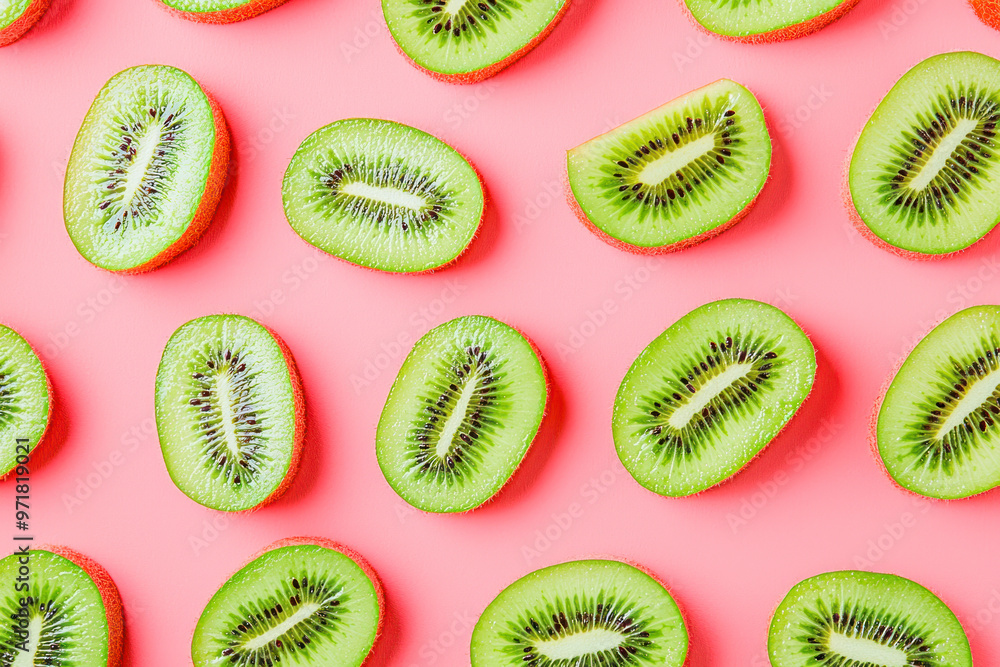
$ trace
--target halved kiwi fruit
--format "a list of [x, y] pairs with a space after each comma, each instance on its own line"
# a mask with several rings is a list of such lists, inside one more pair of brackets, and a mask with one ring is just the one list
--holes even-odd
[[880, 247], [910, 258], [929, 258], [963, 250], [982, 238], [1000, 221], [1000, 173], [996, 134], [1000, 113], [1000, 61], [975, 52], [957, 52], [931, 57], [912, 68], [894, 85], [863, 128], [848, 166], [846, 195], [849, 214], [860, 232]]
[[43, 364], [29, 343], [14, 330], [0, 324], [0, 479], [17, 467], [18, 456], [24, 454], [23, 446], [30, 454], [43, 441], [49, 425], [52, 401], [51, 387]]
[[969, 0], [978, 17], [987, 25], [995, 29], [1000, 30], [1000, 0]]
[[471, 667], [500, 667], [520, 665], [535, 667], [637, 667], [641, 666], [680, 667], [685, 663], [688, 649], [688, 634], [682, 614], [669, 592], [651, 575], [629, 564], [612, 560], [580, 560], [547, 567], [528, 574], [504, 589], [482, 614], [474, 629], [471, 642]]
[[811, 391], [816, 371], [815, 349], [802, 329], [782, 311], [770, 305], [752, 300], [730, 299], [705, 304], [684, 316], [646, 347], [631, 366], [621, 384], [614, 405], [612, 427], [616, 450], [627, 471], [643, 486], [663, 496], [688, 496], [710, 488], [737, 473], [783, 429]]
[[114, 583], [104, 568], [89, 558], [64, 547], [42, 547], [23, 553], [16, 553], [0, 560], [0, 612], [5, 620], [0, 632], [0, 663], [10, 667], [30, 667], [52, 665], [79, 667], [116, 667], [121, 663], [124, 631], [121, 599]]
[[189, 74], [170, 66], [151, 65], [130, 68], [113, 76], [100, 92], [83, 120], [69, 159], [64, 190], [64, 220], [70, 238], [83, 257], [98, 267], [121, 273], [137, 273], [157, 268], [194, 244], [209, 225], [221, 195], [229, 160], [229, 135], [220, 107]]
[[764, 0], [682, 0], [698, 25], [707, 31], [732, 41], [752, 43], [764, 43], [798, 38], [813, 33], [845, 15], [859, 0], [803, 0], [796, 2], [777, 3]]
[[757, 198], [769, 174], [772, 146], [761, 108], [753, 94], [735, 81], [721, 80], [687, 94], [569, 151], [567, 162], [570, 202], [582, 222], [602, 239], [619, 248], [639, 253], [660, 253], [683, 249], [720, 233], [740, 220]]
[[928, 497], [950, 499], [969, 497], [1000, 486], [1000, 306], [978, 306], [963, 310], [945, 320], [920, 341], [899, 368], [879, 403], [873, 433], [874, 447], [888, 474], [903, 488]]
[[300, 378], [290, 351], [276, 334], [250, 318], [237, 315], [217, 315], [198, 318], [180, 327], [167, 342], [157, 373], [155, 398], [157, 429], [168, 474], [181, 491], [200, 504], [217, 510], [236, 511], [258, 508], [276, 499], [286, 490], [298, 468], [305, 429], [304, 401]]
[[37, 23], [47, 10], [50, 4], [50, 0], [3, 0], [0, 4], [0, 47], [6, 46], [18, 40]]
[[390, 32], [398, 48], [414, 65], [436, 78], [452, 82], [469, 83], [483, 80], [497, 73], [530, 51], [548, 35], [568, 9], [571, 0], [382, 0], [383, 11]]
[[288, 0], [160, 0], [166, 8], [176, 15], [189, 20], [202, 23], [225, 24], [249, 19], [268, 11], [282, 4]]
[[409, 126], [377, 119], [347, 119], [325, 126], [308, 137], [296, 151], [284, 176], [282, 195], [286, 217], [294, 230], [306, 241], [332, 255], [358, 265], [387, 272], [422, 272], [448, 265], [467, 249], [485, 213], [485, 195], [477, 172], [461, 154], [437, 138]]
[[364, 662], [373, 647], [383, 621], [384, 607], [382, 588], [374, 571], [358, 554], [336, 543], [321, 538], [299, 537], [276, 542], [238, 571], [215, 593], [203, 611], [193, 634], [191, 654], [194, 667], [229, 665], [236, 667], [272, 667], [279, 665], [306, 667], [356, 667]]
[[426, 512], [461, 512], [475, 508], [493, 497], [515, 472], [536, 435], [545, 411], [547, 388], [545, 369], [533, 345], [519, 331], [488, 316], [463, 316], [440, 325], [421, 337], [407, 356], [389, 394], [378, 425], [376, 444], [377, 460], [388, 483], [406, 502]]
[[795, 585], [777, 608], [771, 622], [768, 637], [768, 652], [772, 667], [972, 667], [972, 661], [968, 639], [960, 623], [950, 609], [934, 594], [919, 584], [895, 575], [853, 571], [839, 571], [817, 575]]

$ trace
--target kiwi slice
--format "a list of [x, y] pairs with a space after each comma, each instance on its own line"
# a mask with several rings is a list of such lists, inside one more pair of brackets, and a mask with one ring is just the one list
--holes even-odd
[[304, 435], [304, 401], [299, 375], [289, 349], [273, 332], [250, 318], [237, 315], [219, 315], [197, 318], [180, 327], [168, 341], [157, 372], [155, 397], [157, 429], [167, 470], [177, 487], [197, 503], [218, 510], [237, 511], [260, 507], [278, 498], [286, 489], [298, 468]]
[[515, 472], [536, 435], [545, 411], [547, 388], [545, 369], [533, 345], [517, 330], [488, 316], [461, 316], [433, 329], [415, 343], [392, 386], [378, 424], [376, 444], [377, 460], [388, 483], [409, 504], [428, 512], [461, 512], [475, 508], [493, 497]]
[[95, 561], [63, 547], [42, 547], [0, 559], [0, 611], [6, 620], [0, 632], [0, 663], [9, 667], [39, 667], [55, 665], [69, 667], [116, 667], [121, 663], [123, 635], [122, 605], [118, 591], [107, 572]]
[[848, 209], [858, 229], [876, 244], [898, 254], [917, 258], [951, 253], [965, 249], [983, 237], [1000, 221], [1000, 199], [995, 195], [1000, 187], [996, 135], [1000, 112], [1000, 61], [978, 53], [958, 52], [931, 57], [912, 68], [890, 90], [862, 130], [849, 165], [847, 183]]
[[389, 30], [399, 49], [413, 64], [436, 78], [463, 83], [480, 81], [497, 73], [530, 51], [548, 35], [568, 9], [571, 0], [382, 0], [382, 7]]
[[37, 23], [47, 10], [50, 4], [50, 0], [0, 0], [0, 47], [6, 46], [18, 40]]
[[287, 0], [161, 0], [166, 8], [176, 15], [189, 20], [202, 23], [225, 24], [245, 20], [259, 15], [283, 4]]
[[737, 473], [783, 429], [811, 391], [816, 371], [815, 349], [802, 329], [782, 311], [770, 305], [752, 300], [728, 299], [705, 304], [682, 317], [642, 351], [623, 378], [614, 405], [612, 427], [617, 452], [626, 469], [644, 487], [664, 496], [687, 496], [708, 489]]
[[526, 575], [503, 590], [485, 610], [474, 628], [471, 643], [471, 663], [473, 667], [499, 667], [519, 665], [534, 667], [606, 667], [655, 665], [659, 667], [681, 667], [685, 662], [688, 649], [688, 634], [681, 612], [669, 592], [654, 577], [631, 565], [613, 560], [579, 560], [543, 568]]
[[461, 154], [437, 138], [409, 126], [377, 119], [348, 119], [329, 124], [310, 135], [297, 149], [285, 174], [282, 191], [285, 214], [292, 228], [306, 241], [332, 255], [358, 265], [387, 272], [420, 272], [442, 267], [463, 253], [476, 233], [485, 210], [485, 195], [477, 172]]
[[635, 252], [667, 252], [687, 247], [718, 234], [739, 220], [753, 204], [768, 176], [771, 157], [771, 142], [760, 105], [750, 91], [734, 81], [720, 80], [687, 94], [569, 151], [567, 164], [571, 203], [583, 223], [600, 237], [615, 246]]
[[729, 40], [752, 43], [764, 43], [803, 37], [842, 17], [856, 4], [858, 0], [802, 0], [795, 2], [776, 3], [765, 0], [682, 0], [698, 25], [706, 30]]
[[43, 440], [49, 424], [51, 406], [51, 387], [43, 364], [29, 343], [12, 329], [0, 324], [0, 477], [5, 476], [17, 467], [19, 457], [25, 454], [24, 447], [30, 454]]
[[64, 219], [69, 236], [82, 256], [98, 267], [117, 272], [136, 273], [155, 269], [195, 243], [210, 223], [221, 193], [229, 161], [229, 137], [221, 109], [192, 77], [179, 69], [157, 65], [130, 68], [113, 76], [101, 90], [84, 119], [71, 152], [64, 189]]
[[920, 341], [899, 368], [878, 405], [874, 433], [875, 447], [886, 470], [896, 483], [906, 489], [928, 497], [950, 499], [969, 497], [1000, 486], [1000, 306], [978, 306], [963, 310], [945, 320]]
[[795, 585], [777, 608], [771, 622], [768, 637], [768, 652], [772, 667], [972, 667], [972, 661], [968, 639], [960, 623], [950, 609], [934, 594], [919, 584], [895, 575], [853, 571], [839, 571], [817, 575]]
[[362, 664], [374, 645], [383, 618], [383, 596], [381, 586], [372, 568], [357, 554], [333, 542], [320, 538], [291, 538], [275, 543], [237, 572], [215, 593], [205, 608], [194, 631], [191, 651], [194, 667], [229, 665], [236, 667], [272, 667], [279, 665], [306, 667], [356, 667]]

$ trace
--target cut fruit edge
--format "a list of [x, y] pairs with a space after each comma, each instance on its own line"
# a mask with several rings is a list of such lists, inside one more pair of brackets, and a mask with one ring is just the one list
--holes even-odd
[[[547, 38], [552, 31], [565, 15], [568, 10], [572, 0], [566, 0], [562, 7], [547, 25], [530, 41], [519, 49], [508, 56], [497, 62], [480, 69], [456, 74], [447, 74], [428, 69], [418, 63], [406, 53], [396, 40], [392, 39], [396, 49], [412, 66], [436, 80], [454, 84], [472, 84], [481, 82], [499, 73], [526, 55]], [[392, 32], [386, 25], [387, 32], [392, 36]]]
[[[32, 352], [41, 364], [45, 378], [47, 390], [48, 409], [48, 413], [45, 427], [37, 443], [28, 451], [33, 458], [36, 453], [46, 442], [47, 438], [50, 434], [53, 417], [55, 396], [53, 385], [44, 361], [38, 354], [35, 347], [15, 329], [8, 327], [28, 344]], [[8, 471], [0, 473], [0, 482], [8, 479], [10, 474], [16, 470], [17, 463]]]
[[243, 4], [226, 9], [206, 12], [186, 11], [171, 6], [162, 0], [156, 0], [168, 13], [194, 22], [208, 24], [227, 24], [251, 19], [284, 4], [288, 0], [251, 0]]
[[995, 0], [970, 0], [970, 4], [973, 8], [977, 16], [984, 24], [995, 29], [1000, 30], [1000, 4]]
[[23, 13], [19, 17], [4, 28], [0, 30], [0, 47], [7, 46], [17, 41], [21, 38], [38, 22], [48, 9], [50, 5], [50, 0], [32, 0]]
[[764, 44], [801, 38], [816, 32], [846, 15], [860, 0], [845, 0], [831, 10], [800, 23], [794, 24], [766, 32], [742, 36], [734, 35], [726, 35], [715, 32], [700, 23], [687, 6], [684, 0], [678, 0], [689, 19], [701, 32], [726, 41], [749, 44]]

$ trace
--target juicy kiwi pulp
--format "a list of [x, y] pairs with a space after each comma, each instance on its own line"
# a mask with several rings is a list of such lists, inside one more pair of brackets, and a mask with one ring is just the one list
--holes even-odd
[[199, 619], [192, 641], [192, 659], [195, 666], [224, 665], [263, 667], [282, 665], [355, 667], [363, 662], [374, 644], [382, 612], [376, 587], [363, 568], [341, 551], [314, 544], [296, 544], [269, 550], [234, 574], [211, 599]]
[[28, 590], [20, 591], [15, 589], [22, 565], [17, 554], [0, 559], [0, 613], [4, 619], [0, 632], [0, 662], [7, 667], [40, 667], [52, 665], [67, 667], [107, 667], [109, 654], [109, 631], [105, 608], [97, 585], [82, 568], [62, 556], [43, 550], [30, 550], [28, 558]]
[[245, 6], [251, 4], [255, 0], [163, 0], [167, 6], [178, 11], [199, 14], [207, 14], [229, 10]]
[[688, 647], [688, 635], [681, 613], [667, 590], [649, 575], [628, 564], [607, 560], [582, 560], [548, 567], [528, 574], [504, 589], [482, 614], [474, 629], [471, 644], [471, 664], [475, 667], [497, 667], [520, 665], [535, 667], [607, 667], [649, 665], [679, 667], [685, 663]]
[[18, 455], [24, 453], [17, 450], [18, 444], [28, 447], [29, 453], [38, 445], [46, 430], [50, 415], [49, 383], [41, 361], [29, 344], [15, 331], [0, 324], [0, 476], [6, 475], [17, 466]]
[[457, 258], [471, 242], [483, 215], [486, 199], [476, 171], [456, 150], [430, 135], [402, 124], [372, 119], [349, 119], [330, 124], [309, 136], [297, 150], [285, 174], [282, 193], [286, 217], [294, 230], [310, 243], [331, 254], [361, 266], [395, 272], [413, 272], [437, 268]]
[[1000, 486], [1000, 306], [979, 306], [966, 309], [950, 317], [929, 333], [913, 350], [899, 369], [885, 395], [878, 413], [876, 437], [879, 454], [888, 472], [898, 484], [911, 491], [935, 498], [963, 498]]
[[850, 164], [848, 184], [853, 205], [862, 222], [881, 240], [902, 250], [926, 254], [940, 254], [962, 250], [981, 238], [1000, 221], [1000, 200], [995, 196], [1000, 183], [996, 145], [997, 124], [1000, 119], [1000, 61], [978, 53], [964, 52], [939, 55], [925, 60], [905, 74], [882, 101], [862, 131]]
[[465, 316], [442, 324], [421, 338], [408, 355], [392, 387], [379, 422], [376, 443], [377, 460], [388, 482], [404, 500], [419, 509], [436, 512], [466, 511], [484, 503], [498, 491], [518, 467], [537, 432], [544, 413], [547, 391], [543, 367], [531, 344], [518, 331], [494, 319], [482, 316]]
[[732, 81], [721, 80], [683, 96], [569, 151], [567, 164], [570, 189], [581, 211], [592, 224], [612, 239], [641, 249], [672, 246], [723, 226], [752, 204], [763, 186], [770, 168], [771, 144], [760, 105], [747, 89]]
[[842, 4], [845, 0], [798, 0], [794, 2], [771, 2], [767, 0], [683, 0], [697, 22], [709, 31], [724, 36], [738, 38], [751, 38], [801, 24], [832, 11]]
[[612, 425], [616, 449], [624, 465], [641, 485], [664, 496], [687, 496], [708, 488], [733, 475], [769, 443], [793, 416], [812, 388], [816, 367], [815, 351], [807, 336], [787, 315], [771, 305], [749, 300], [729, 299], [701, 306], [674, 323], [639, 355], [622, 381], [614, 405]]
[[560, 15], [569, 0], [381, 0], [389, 31], [402, 51], [420, 67], [439, 74], [457, 76], [479, 71], [503, 61], [536, 40]]
[[773, 667], [971, 667], [972, 662], [968, 640], [957, 618], [940, 599], [917, 583], [894, 575], [846, 571], [818, 575], [797, 584], [779, 605], [771, 622], [768, 640], [769, 657]]
[[254, 320], [236, 315], [221, 315], [198, 318], [180, 327], [168, 341], [156, 377], [156, 417], [162, 452], [169, 473], [175, 484], [193, 500], [214, 509], [236, 511], [252, 508], [271, 498], [290, 473], [301, 432], [296, 370], [273, 335]]

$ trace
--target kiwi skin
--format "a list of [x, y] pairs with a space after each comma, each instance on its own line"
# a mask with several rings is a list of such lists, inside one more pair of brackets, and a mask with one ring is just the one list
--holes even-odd
[[[41, 361], [45, 376], [48, 398], [49, 412], [45, 429], [37, 442], [30, 452], [31, 457], [35, 457], [41, 446], [47, 442], [51, 428], [55, 397], [50, 376], [44, 362], [37, 352], [36, 348], [22, 336], [23, 340], [28, 343], [36, 357]], [[16, 471], [17, 465], [9, 471], [0, 475], [0, 482], [8, 479]], [[13, 330], [20, 335], [16, 330], [12, 329]]]
[[50, 0], [33, 0], [27, 7], [24, 12], [20, 17], [5, 28], [0, 31], [0, 47], [6, 46], [18, 40], [34, 26], [48, 9], [50, 4]]
[[699, 30], [712, 36], [731, 42], [755, 44], [762, 44], [795, 39], [807, 36], [823, 28], [847, 14], [860, 0], [845, 0], [832, 10], [801, 23], [795, 24], [769, 32], [744, 36], [736, 36], [722, 35], [711, 31], [697, 21], [688, 9], [683, 0], [679, 0], [686, 14]]
[[252, 0], [245, 4], [227, 9], [213, 12], [187, 12], [173, 8], [161, 1], [159, 4], [169, 13], [193, 22], [211, 24], [227, 24], [246, 20], [258, 16], [283, 4], [288, 0]]
[[980, 20], [989, 26], [1000, 31], [1000, 3], [996, 0], [970, 0], [970, 3]]

